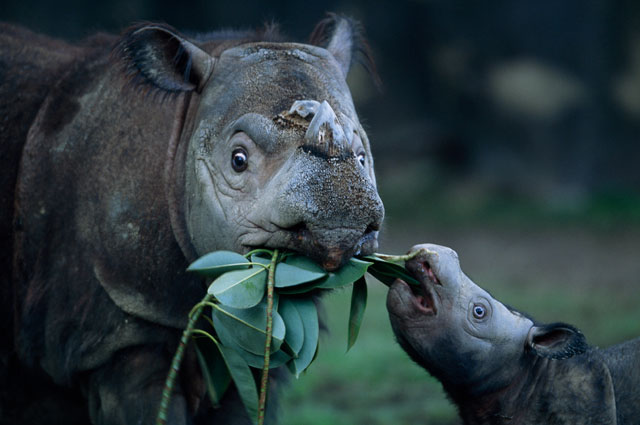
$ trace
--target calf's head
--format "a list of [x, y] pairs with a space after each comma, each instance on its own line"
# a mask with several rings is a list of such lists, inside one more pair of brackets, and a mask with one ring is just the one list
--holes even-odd
[[392, 285], [387, 298], [387, 306], [393, 330], [401, 346], [414, 360], [442, 382], [447, 391], [454, 394], [481, 395], [508, 386], [512, 380], [538, 358], [564, 359], [585, 351], [586, 343], [581, 333], [571, 326], [562, 323], [537, 326], [532, 320], [500, 303], [484, 290], [476, 285], [462, 272], [456, 252], [449, 248], [430, 244], [414, 246], [411, 251], [421, 250], [421, 254], [405, 264], [407, 268], [421, 283], [420, 287], [411, 287], [399, 279]]
[[212, 42], [190, 40], [165, 26], [145, 26], [132, 30], [123, 43], [121, 50], [136, 75], [161, 90], [193, 92], [186, 128], [180, 142], [188, 144], [183, 172], [184, 196], [183, 209], [188, 238], [197, 256], [216, 249], [247, 251], [255, 247], [286, 248], [299, 251], [315, 259], [328, 269], [336, 269], [353, 255], [371, 253], [377, 248], [377, 234], [385, 211], [377, 192], [369, 142], [356, 114], [345, 79], [355, 52], [359, 49], [357, 26], [348, 19], [332, 16], [320, 24], [312, 37], [322, 46], [276, 42], [240, 42], [228, 48]]

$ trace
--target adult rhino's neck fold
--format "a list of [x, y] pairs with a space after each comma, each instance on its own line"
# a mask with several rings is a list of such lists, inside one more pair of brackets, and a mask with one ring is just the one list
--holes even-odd
[[171, 226], [175, 239], [188, 262], [192, 262], [197, 258], [197, 253], [190, 240], [185, 219], [184, 207], [185, 185], [185, 165], [189, 140], [189, 136], [193, 130], [195, 113], [200, 99], [200, 95], [189, 93], [183, 93], [177, 101], [172, 130], [169, 141], [166, 157], [164, 175], [164, 186]]

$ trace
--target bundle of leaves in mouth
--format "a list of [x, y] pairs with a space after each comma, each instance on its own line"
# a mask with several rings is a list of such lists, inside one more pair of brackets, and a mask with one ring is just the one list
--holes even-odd
[[[355, 344], [366, 307], [367, 291], [365, 276], [367, 272], [388, 286], [398, 277], [410, 284], [420, 284], [397, 262], [406, 261], [420, 252], [415, 252], [406, 256], [395, 256], [380, 254], [350, 259], [348, 263], [336, 271], [328, 272], [308, 258], [293, 252], [279, 254], [277, 250], [258, 249], [244, 255], [229, 251], [217, 251], [204, 255], [191, 264], [187, 270], [198, 274], [210, 281], [206, 297], [191, 310], [189, 320], [173, 360], [165, 386], [156, 424], [165, 424], [173, 387], [187, 343], [193, 336], [199, 363], [205, 379], [207, 393], [213, 405], [217, 406], [232, 380], [236, 386], [248, 414], [253, 422], [261, 425], [264, 421], [269, 369], [285, 365], [297, 377], [308, 368], [314, 359], [318, 348], [319, 330], [318, 313], [310, 292], [325, 289], [335, 289], [353, 284], [348, 330], [347, 351]], [[257, 384], [252, 368], [262, 370], [262, 376]], [[202, 316], [206, 309], [211, 314]]]

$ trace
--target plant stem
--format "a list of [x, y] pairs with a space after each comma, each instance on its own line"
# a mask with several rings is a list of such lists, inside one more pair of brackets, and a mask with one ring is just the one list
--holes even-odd
[[250, 258], [252, 254], [265, 253], [271, 255], [273, 255], [273, 251], [268, 249], [260, 248], [249, 251], [248, 253], [244, 254], [245, 258]]
[[206, 304], [210, 302], [214, 296], [207, 294], [197, 308], [192, 311], [189, 316], [189, 322], [181, 337], [177, 350], [172, 360], [170, 369], [163, 388], [162, 397], [156, 421], [156, 425], [167, 425], [167, 415], [174, 385], [186, 347], [195, 328], [195, 325], [202, 313]]
[[437, 255], [437, 252], [428, 250], [428, 249], [424, 248], [417, 250], [405, 255], [390, 255], [378, 253], [373, 254], [380, 259], [392, 262], [405, 262], [410, 260], [422, 254], [426, 254]]
[[273, 305], [274, 281], [276, 265], [278, 254], [277, 248], [273, 253], [273, 254], [269, 268], [267, 286], [267, 306], [266, 329], [265, 349], [263, 366], [260, 389], [258, 411], [258, 425], [263, 425], [265, 418], [266, 402], [269, 370], [270, 352], [271, 346], [273, 319]]

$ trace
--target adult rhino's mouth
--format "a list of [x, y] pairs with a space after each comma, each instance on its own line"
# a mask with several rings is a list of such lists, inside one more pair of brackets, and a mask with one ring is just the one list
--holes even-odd
[[324, 269], [331, 271], [336, 270], [347, 262], [351, 257], [359, 255], [367, 255], [373, 253], [377, 247], [377, 238], [379, 227], [376, 223], [370, 225], [363, 231], [358, 229], [346, 228], [322, 229], [310, 229], [304, 222], [284, 230], [291, 234], [292, 249], [305, 255], [322, 265]]
[[263, 247], [271, 249], [282, 249], [295, 251], [315, 261], [328, 271], [333, 271], [339, 268], [349, 261], [353, 256], [370, 254], [376, 251], [378, 245], [377, 240], [379, 225], [374, 223], [368, 226], [365, 230], [348, 228], [336, 228], [332, 229], [310, 228], [304, 223], [284, 228], [276, 225], [277, 230], [269, 232], [263, 229], [264, 233], [262, 243], [256, 243], [255, 239], [250, 243], [244, 245], [248, 250]]

